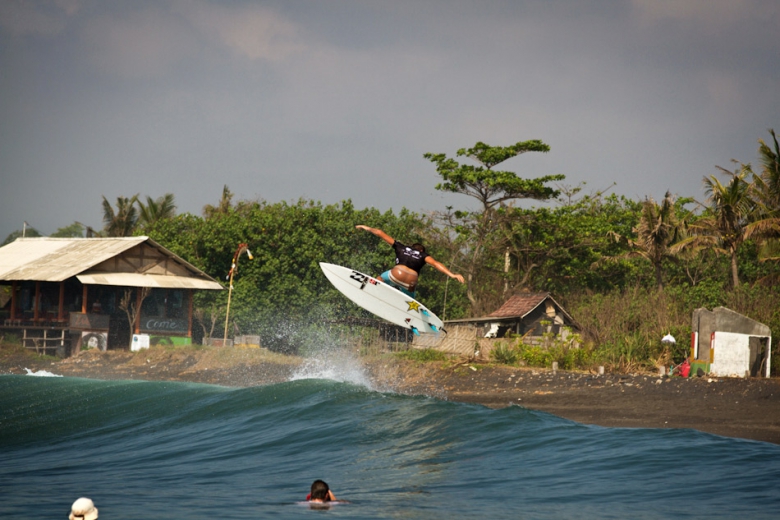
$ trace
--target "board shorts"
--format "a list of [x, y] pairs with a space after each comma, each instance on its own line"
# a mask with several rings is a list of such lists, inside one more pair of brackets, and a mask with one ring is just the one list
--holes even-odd
[[414, 299], [416, 292], [412, 292], [407, 289], [401, 285], [395, 282], [390, 276], [391, 270], [389, 270], [382, 273], [379, 277], [382, 281], [395, 288]]

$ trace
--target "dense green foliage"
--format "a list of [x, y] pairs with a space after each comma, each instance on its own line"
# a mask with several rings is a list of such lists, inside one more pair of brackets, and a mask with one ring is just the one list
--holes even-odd
[[53, 237], [84, 237], [85, 226], [77, 222], [71, 223], [71, 225], [59, 228], [55, 232], [50, 235]]
[[[430, 267], [423, 271], [417, 296], [444, 319], [486, 315], [499, 307], [514, 290], [550, 291], [581, 326], [583, 349], [556, 344], [545, 348], [509, 342], [492, 352], [496, 362], [547, 365], [556, 360], [562, 369], [599, 363], [621, 371], [679, 361], [687, 349], [692, 310], [725, 306], [771, 326], [775, 337], [780, 337], [780, 183], [779, 147], [773, 131], [771, 143], [759, 146], [760, 171], [754, 172], [750, 164], [740, 164], [734, 172], [719, 168], [729, 179], [723, 183], [713, 176], [704, 178], [706, 203], [694, 206], [693, 199], [667, 195], [660, 204], [648, 198], [640, 201], [599, 193], [581, 196], [582, 187], [547, 186], [563, 176], [545, 176], [529, 180], [492, 168], [511, 157], [530, 151], [547, 152], [550, 147], [540, 141], [527, 141], [503, 148], [479, 143], [456, 154], [478, 162], [480, 166], [461, 164], [443, 154], [426, 154], [443, 180], [436, 188], [478, 199], [482, 206], [477, 212], [451, 209], [422, 216], [405, 210], [397, 213], [355, 208], [349, 200], [331, 206], [308, 200], [275, 203], [236, 200], [226, 185], [217, 204], [203, 207], [203, 216], [176, 213], [172, 194], [141, 203], [137, 196], [117, 198], [116, 210], [103, 198], [105, 235], [146, 234], [224, 284], [237, 246], [245, 242], [255, 257], [240, 256], [233, 286], [229, 333], [260, 334], [264, 345], [280, 350], [296, 350], [326, 329], [340, 330], [374, 319], [338, 294], [322, 274], [318, 262], [341, 264], [375, 275], [392, 265], [393, 251], [376, 236], [354, 229], [359, 223], [375, 227], [404, 242], [423, 242], [435, 258], [468, 279], [464, 286]], [[196, 315], [205, 335], [223, 336], [227, 291], [202, 292], [196, 295]], [[515, 200], [523, 197], [549, 201], [542, 207], [516, 207]], [[672, 350], [659, 342], [666, 332], [678, 337], [678, 347]], [[76, 224], [57, 231], [65, 235], [81, 233], [81, 226]], [[780, 357], [771, 362], [776, 371]], [[27, 227], [28, 236], [38, 233]]]
[[[356, 210], [350, 201], [328, 206], [302, 199], [296, 203], [246, 203], [217, 212], [206, 218], [185, 214], [154, 223], [145, 231], [154, 239], [214, 277], [224, 280], [229, 271], [234, 252], [240, 243], [246, 243], [254, 256], [253, 261], [241, 255], [235, 275], [231, 306], [231, 319], [242, 333], [261, 334], [265, 344], [284, 350], [294, 349], [295, 337], [308, 328], [358, 317], [371, 317], [344, 299], [322, 274], [319, 261], [349, 266], [367, 273], [378, 274], [393, 264], [392, 250], [383, 242], [372, 235], [355, 229], [358, 223], [382, 229], [402, 241], [425, 241], [421, 234], [425, 221], [408, 211], [381, 213], [374, 209]], [[443, 311], [443, 289], [445, 276], [429, 268], [424, 273], [417, 295], [437, 312]], [[205, 309], [203, 320], [209, 320], [212, 313], [224, 312], [226, 293], [205, 292], [198, 295], [197, 307]], [[450, 284], [447, 292], [449, 315], [465, 306], [458, 304], [459, 289]], [[215, 327], [215, 335], [221, 335], [224, 327], [222, 314]], [[433, 247], [430, 252], [445, 263], [446, 259]]]
[[[706, 254], [661, 258], [667, 286], [659, 291], [654, 266], [646, 256], [629, 254], [633, 242], [614, 240], [615, 233], [630, 237], [639, 224], [647, 204], [615, 196], [589, 196], [550, 208], [520, 209], [507, 207], [498, 212], [505, 220], [500, 232], [486, 240], [485, 260], [474, 273], [485, 310], [475, 309], [466, 298], [464, 287], [432, 269], [424, 271], [418, 294], [437, 314], [452, 318], [483, 314], [498, 307], [508, 291], [518, 288], [551, 291], [581, 325], [584, 347], [578, 350], [555, 346], [548, 348], [529, 346], [507, 348], [494, 354], [500, 362], [523, 361], [530, 365], [545, 365], [557, 360], [561, 369], [598, 363], [623, 371], [679, 360], [686, 352], [691, 313], [695, 308], [725, 305], [780, 330], [779, 291], [758, 283], [776, 270], [776, 266], [758, 261], [758, 248], [749, 241], [742, 246], [740, 261], [742, 277], [750, 282], [730, 289], [729, 257]], [[328, 206], [302, 199], [296, 203], [245, 202], [211, 214], [210, 218], [184, 214], [157, 222], [145, 230], [151, 237], [211, 275], [224, 281], [238, 243], [247, 243], [255, 258], [239, 257], [231, 306], [231, 321], [241, 333], [261, 335], [265, 344], [279, 350], [297, 350], [315, 330], [372, 317], [344, 299], [323, 277], [317, 262], [326, 261], [377, 274], [392, 264], [392, 251], [380, 239], [354, 229], [358, 223], [377, 227], [402, 240], [425, 242], [434, 256], [452, 267], [468, 245], [465, 232], [451, 232], [439, 222], [407, 211], [382, 213], [374, 209], [355, 209], [350, 201]], [[196, 306], [201, 319], [215, 336], [222, 336], [227, 291], [198, 293]], [[670, 332], [680, 339], [680, 349], [668, 350], [660, 343], [660, 336]], [[511, 261], [505, 272], [507, 250]]]
[[540, 200], [547, 200], [558, 195], [557, 191], [546, 185], [552, 181], [564, 180], [564, 175], [551, 175], [533, 179], [526, 179], [518, 176], [513, 172], [496, 170], [492, 168], [517, 155], [529, 152], [548, 152], [551, 148], [540, 140], [532, 140], [505, 147], [491, 146], [479, 141], [471, 148], [458, 150], [457, 156], [466, 156], [477, 162], [482, 166], [462, 164], [442, 154], [424, 153], [425, 158], [436, 164], [437, 171], [444, 181], [435, 187], [440, 190], [464, 194], [478, 199], [486, 211], [505, 201], [528, 198]]

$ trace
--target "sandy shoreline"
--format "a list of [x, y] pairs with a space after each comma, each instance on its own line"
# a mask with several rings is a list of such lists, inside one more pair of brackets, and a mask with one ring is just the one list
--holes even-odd
[[[619, 375], [615, 374], [598, 375], [586, 373], [450, 362], [416, 363], [385, 357], [363, 359], [364, 369], [376, 386], [405, 394], [426, 395], [448, 400], [473, 403], [498, 408], [514, 404], [560, 416], [578, 422], [610, 427], [689, 428], [715, 434], [780, 444], [780, 379], [664, 378], [648, 374]], [[16, 349], [2, 348], [0, 352], [0, 374], [27, 374], [26, 370], [45, 370], [59, 375], [109, 380], [123, 379], [184, 381], [232, 386], [256, 386], [286, 381], [301, 362], [300, 358], [287, 357], [256, 349], [191, 349], [169, 350], [157, 348], [137, 353], [122, 351], [83, 351], [78, 357], [61, 360], [42, 359]]]

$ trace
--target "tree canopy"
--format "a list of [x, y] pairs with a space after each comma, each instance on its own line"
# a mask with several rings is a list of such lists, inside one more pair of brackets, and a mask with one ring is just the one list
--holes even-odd
[[423, 154], [425, 158], [436, 164], [437, 171], [444, 181], [435, 186], [438, 190], [464, 194], [476, 198], [486, 211], [505, 201], [515, 199], [527, 199], [546, 200], [558, 196], [559, 192], [547, 186], [549, 182], [563, 180], [565, 175], [549, 175], [533, 179], [526, 179], [519, 177], [513, 172], [493, 170], [495, 166], [515, 156], [529, 152], [548, 152], [551, 148], [540, 140], [531, 140], [504, 147], [488, 145], [479, 141], [471, 148], [457, 150], [457, 157], [466, 156], [478, 162], [481, 166], [462, 164], [442, 153], [438, 154], [429, 153]]

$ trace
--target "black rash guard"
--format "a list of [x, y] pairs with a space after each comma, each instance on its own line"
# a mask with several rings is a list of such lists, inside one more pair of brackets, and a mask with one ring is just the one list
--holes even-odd
[[417, 272], [419, 275], [421, 268], [427, 264], [425, 260], [429, 255], [426, 253], [417, 251], [397, 241], [395, 241], [392, 246], [396, 253], [396, 264], [406, 266]]

